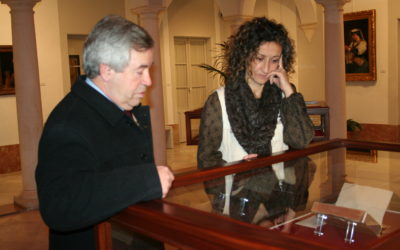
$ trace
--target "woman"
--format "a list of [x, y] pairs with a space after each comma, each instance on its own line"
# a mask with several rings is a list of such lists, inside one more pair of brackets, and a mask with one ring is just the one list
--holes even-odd
[[368, 58], [367, 47], [367, 42], [364, 38], [362, 31], [359, 29], [352, 29], [350, 32], [351, 41], [349, 45], [345, 45], [346, 65], [346, 73], [369, 73], [369, 64], [367, 58]]
[[367, 42], [364, 38], [362, 31], [359, 29], [352, 29], [350, 32], [350, 36], [351, 40], [349, 44], [350, 45], [345, 45], [345, 47], [347, 63], [353, 63], [353, 57], [357, 56], [358, 57], [366, 57], [367, 46]]
[[262, 17], [258, 17], [241, 25], [236, 33], [228, 39], [224, 53], [224, 60], [225, 86], [220, 88], [210, 95], [204, 106], [201, 118], [198, 153], [198, 168], [204, 168], [221, 165], [225, 163], [260, 156], [266, 156], [292, 147], [297, 149], [305, 147], [311, 140], [314, 134], [313, 125], [306, 111], [305, 103], [301, 94], [297, 93], [293, 85], [289, 83], [288, 72], [293, 72], [294, 50], [292, 42], [284, 26]]

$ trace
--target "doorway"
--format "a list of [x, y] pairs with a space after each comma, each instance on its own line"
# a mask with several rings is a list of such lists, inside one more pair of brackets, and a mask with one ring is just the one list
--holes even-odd
[[[208, 76], [206, 71], [198, 66], [200, 64], [206, 63], [209, 58], [207, 47], [208, 39], [204, 38], [179, 37], [175, 37], [174, 41], [175, 55], [174, 71], [175, 73], [175, 90], [177, 99], [176, 103], [179, 128], [179, 142], [186, 142], [186, 135], [185, 112], [194, 110], [203, 107], [207, 94]], [[199, 122], [196, 124], [192, 124], [193, 131], [192, 132], [195, 137], [198, 133]]]
[[82, 61], [83, 57], [83, 47], [87, 36], [85, 35], [74, 35], [70, 34], [67, 36], [68, 40], [68, 50], [69, 64], [70, 82], [71, 87], [82, 73], [83, 74], [84, 74]]

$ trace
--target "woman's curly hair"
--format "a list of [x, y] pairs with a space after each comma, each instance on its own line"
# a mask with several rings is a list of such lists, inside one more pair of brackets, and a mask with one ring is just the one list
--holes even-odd
[[246, 70], [247, 68], [255, 57], [261, 44], [265, 42], [276, 42], [282, 46], [283, 66], [286, 71], [291, 73], [295, 71], [293, 70], [294, 54], [294, 50], [293, 41], [288, 36], [288, 32], [284, 26], [264, 17], [257, 17], [243, 24], [242, 24], [234, 35], [230, 36], [228, 40], [224, 45], [223, 52], [224, 56], [224, 71], [229, 83], [231, 79], [234, 82], [241, 78], [244, 79]]

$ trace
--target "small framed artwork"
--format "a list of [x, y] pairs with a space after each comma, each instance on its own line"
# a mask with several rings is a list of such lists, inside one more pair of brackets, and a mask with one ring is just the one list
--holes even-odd
[[344, 14], [344, 27], [345, 63], [346, 81], [376, 81], [376, 41], [375, 30], [376, 26], [375, 21], [375, 10], [368, 10]]
[[0, 45], [0, 95], [11, 95], [15, 94], [15, 83], [14, 76], [13, 55], [12, 46], [6, 45]]

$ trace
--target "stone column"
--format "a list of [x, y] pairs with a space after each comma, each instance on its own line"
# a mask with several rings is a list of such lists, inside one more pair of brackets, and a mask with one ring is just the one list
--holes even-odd
[[[344, 45], [343, 12], [343, 5], [351, 0], [316, 0], [316, 2], [322, 4], [325, 10], [325, 26], [324, 24], [325, 40], [325, 98], [330, 110], [330, 138], [347, 138], [346, 125], [346, 93]], [[332, 199], [336, 199], [340, 191], [345, 179], [345, 167], [346, 151], [343, 147], [334, 150], [330, 150], [327, 155], [328, 175], [332, 177], [331, 181]]]
[[37, 163], [37, 157], [38, 145], [43, 125], [39, 76], [37, 52], [36, 44], [33, 7], [41, 0], [1, 0], [1, 2], [8, 5], [11, 9], [13, 54], [17, 111], [20, 152], [23, 187], [23, 192], [13, 200], [16, 204], [28, 209], [37, 208], [38, 204], [34, 174]]
[[162, 73], [160, 49], [159, 13], [165, 9], [161, 4], [158, 4], [149, 5], [132, 9], [133, 12], [139, 14], [139, 23], [143, 28], [147, 30], [154, 40], [154, 61], [151, 70], [152, 86], [149, 91], [149, 100], [152, 128], [153, 146], [155, 161], [156, 165], [166, 165], [167, 161], [166, 156], [166, 140], [165, 129], [164, 106], [163, 96]]
[[347, 138], [346, 125], [346, 94], [345, 89], [346, 85], [345, 76], [344, 38], [343, 19], [343, 5], [351, 0], [315, 0], [318, 3], [324, 6], [325, 22], [324, 26], [325, 38], [325, 94], [326, 102], [330, 110], [330, 138]]

